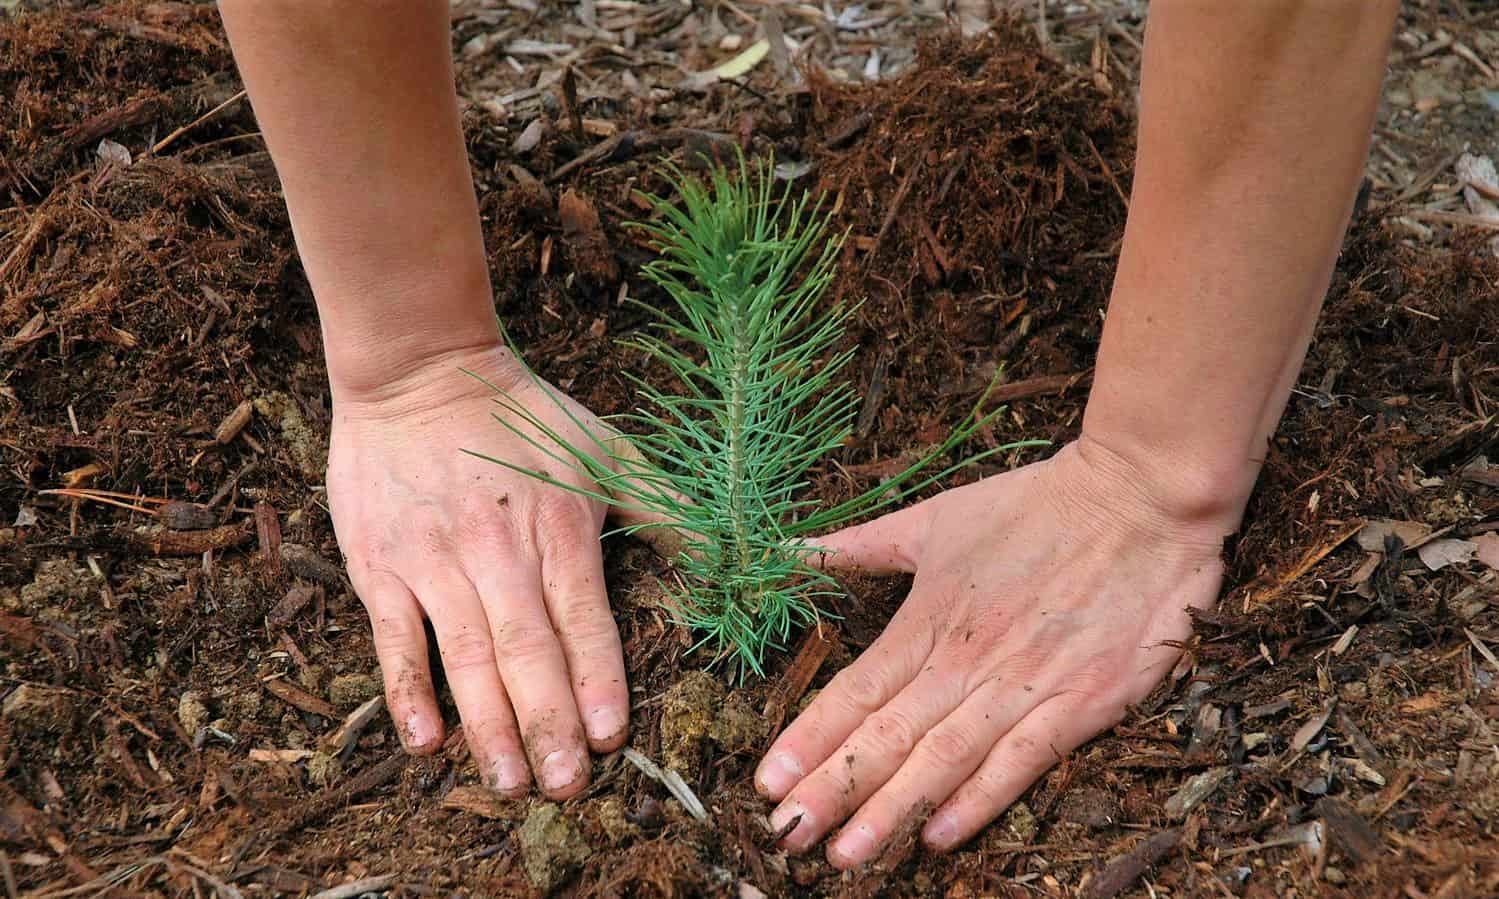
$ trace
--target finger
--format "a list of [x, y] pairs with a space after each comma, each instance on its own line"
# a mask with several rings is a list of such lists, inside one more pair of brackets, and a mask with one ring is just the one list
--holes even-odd
[[1005, 810], [1039, 778], [1066, 755], [1116, 720], [1099, 710], [1082, 710], [1075, 696], [1058, 695], [1037, 706], [994, 746], [978, 769], [929, 819], [923, 830], [923, 840], [932, 848], [941, 851], [953, 849], [973, 836]]
[[472, 585], [462, 576], [446, 574], [429, 578], [420, 584], [420, 594], [434, 627], [447, 681], [464, 726], [465, 737], [488, 787], [511, 796], [523, 792], [531, 780], [513, 710], [500, 676], [486, 616]]
[[490, 561], [476, 579], [489, 619], [492, 639], [501, 678], [509, 689], [528, 758], [542, 791], [550, 798], [562, 800], [578, 793], [588, 780], [588, 755], [563, 651], [543, 602], [539, 560], [500, 556]]
[[909, 816], [943, 802], [976, 771], [999, 740], [1036, 705], [1033, 694], [1020, 691], [1014, 684], [996, 675], [983, 681], [955, 711], [925, 733], [893, 776], [866, 800], [828, 848], [828, 860], [837, 868], [849, 868], [869, 861]]
[[821, 537], [807, 539], [808, 545], [824, 550], [810, 555], [809, 560], [818, 567], [836, 569], [857, 569], [872, 573], [914, 572], [926, 540], [932, 513], [932, 501], [928, 500], [885, 515], [866, 523], [852, 526]]
[[440, 748], [443, 736], [442, 718], [437, 705], [431, 674], [421, 608], [408, 588], [393, 575], [358, 574], [352, 566], [350, 572], [357, 593], [369, 614], [376, 653], [382, 672], [388, 709], [404, 749], [413, 754], [428, 754]]
[[557, 631], [570, 676], [576, 709], [580, 711], [590, 748], [600, 752], [612, 751], [623, 745], [628, 733], [629, 697], [619, 633], [609, 607], [597, 534], [576, 526], [559, 526], [544, 552], [541, 571], [546, 605]]
[[877, 640], [851, 664], [836, 674], [802, 714], [777, 738], [758, 767], [755, 778], [757, 790], [770, 800], [781, 801], [807, 774], [828, 759], [842, 742], [874, 712], [884, 706], [914, 679], [934, 644], [930, 629], [911, 611], [910, 599]]
[[770, 817], [771, 828], [779, 833], [799, 817], [800, 821], [783, 837], [783, 846], [793, 851], [804, 851], [853, 812], [902, 766], [927, 732], [952, 713], [962, 703], [961, 679], [929, 665], [889, 702], [872, 713], [817, 769], [795, 786]]

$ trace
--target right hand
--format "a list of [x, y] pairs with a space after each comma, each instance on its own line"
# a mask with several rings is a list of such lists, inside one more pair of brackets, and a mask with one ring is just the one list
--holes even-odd
[[[589, 782], [589, 751], [610, 752], [625, 743], [630, 703], [619, 637], [606, 596], [599, 538], [606, 506], [461, 452], [473, 449], [590, 489], [594, 487], [491, 419], [493, 392], [458, 369], [475, 370], [578, 446], [591, 443], [502, 343], [437, 356], [401, 373], [393, 383], [335, 392], [327, 484], [334, 525], [353, 586], [369, 613], [390, 711], [404, 746], [413, 753], [433, 753], [445, 736], [429, 665], [423, 619], [430, 620], [467, 741], [487, 786], [510, 796], [525, 792], [533, 776], [546, 796], [560, 800], [576, 794]], [[575, 418], [604, 434], [606, 426], [567, 399]]]

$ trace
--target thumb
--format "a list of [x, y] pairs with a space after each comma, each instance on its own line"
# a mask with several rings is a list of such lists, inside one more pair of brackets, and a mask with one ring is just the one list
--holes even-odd
[[827, 569], [854, 569], [876, 574], [916, 571], [918, 562], [924, 552], [932, 514], [932, 499], [882, 516], [866, 523], [852, 526], [818, 538], [808, 538], [807, 544], [825, 552], [815, 552], [809, 559], [815, 566]]

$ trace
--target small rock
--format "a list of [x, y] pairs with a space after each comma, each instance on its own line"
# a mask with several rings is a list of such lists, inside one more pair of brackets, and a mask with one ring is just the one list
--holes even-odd
[[62, 600], [87, 600], [97, 592], [99, 582], [86, 568], [80, 567], [65, 559], [45, 560], [38, 565], [32, 582], [23, 586], [20, 592], [21, 606], [33, 609], [39, 609]]
[[1325, 880], [1329, 883], [1336, 885], [1340, 885], [1346, 882], [1346, 876], [1339, 868], [1329, 865], [1324, 870], [1323, 875]]
[[306, 771], [309, 783], [315, 787], [321, 788], [329, 786], [340, 780], [343, 772], [343, 763], [335, 756], [325, 752], [315, 752], [305, 761]]
[[347, 673], [334, 677], [329, 686], [329, 702], [339, 709], [353, 709], [383, 693], [383, 686], [379, 676], [363, 673]]
[[743, 691], [732, 691], [723, 703], [709, 730], [709, 736], [726, 753], [741, 753], [753, 751], [766, 734], [766, 720], [750, 704]]
[[665, 767], [676, 771], [689, 783], [695, 782], [701, 775], [703, 767], [703, 750], [724, 694], [722, 685], [708, 671], [691, 671], [668, 690], [663, 699], [661, 724], [662, 750]]
[[201, 693], [194, 691], [188, 691], [183, 693], [179, 700], [177, 712], [178, 718], [183, 728], [189, 736], [195, 735], [210, 720], [210, 713]]
[[545, 893], [549, 893], [560, 885], [577, 870], [588, 857], [590, 848], [576, 824], [563, 813], [559, 805], [545, 802], [533, 809], [517, 832], [527, 876], [533, 886]]
[[76, 716], [78, 709], [78, 696], [70, 690], [24, 683], [7, 695], [0, 707], [0, 716], [12, 722], [17, 730], [41, 733], [60, 733], [66, 730]]

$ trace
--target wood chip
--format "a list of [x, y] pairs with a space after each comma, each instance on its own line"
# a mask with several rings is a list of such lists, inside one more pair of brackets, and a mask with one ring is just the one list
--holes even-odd
[[789, 668], [767, 701], [764, 712], [769, 726], [769, 733], [771, 737], [778, 733], [784, 722], [786, 714], [801, 698], [829, 653], [838, 637], [837, 627], [828, 622], [821, 622], [809, 630]]
[[1290, 744], [1290, 751], [1293, 753], [1302, 752], [1325, 726], [1330, 717], [1333, 710], [1333, 704], [1329, 704], [1320, 714], [1314, 716], [1304, 723], [1294, 734]]
[[353, 746], [369, 723], [374, 720], [385, 707], [384, 696], [376, 696], [365, 702], [348, 715], [338, 727], [323, 738], [321, 742], [322, 746], [333, 754], [340, 755]]
[[455, 786], [443, 799], [441, 805], [444, 809], [468, 813], [484, 819], [512, 821], [524, 817], [525, 803], [506, 799], [496, 792], [481, 786]]
[[1451, 565], [1466, 563], [1474, 557], [1478, 546], [1472, 542], [1467, 540], [1449, 538], [1430, 541], [1419, 548], [1417, 555], [1425, 566], [1432, 571], [1439, 571]]
[[1191, 778], [1174, 794], [1165, 803], [1163, 808], [1167, 815], [1175, 819], [1181, 819], [1205, 800], [1227, 779], [1232, 770], [1226, 766], [1212, 768]]
[[291, 764], [306, 760], [314, 755], [313, 750], [286, 748], [288, 749], [254, 748], [249, 751], [248, 756], [249, 761], [260, 763], [286, 763]]
[[1134, 885], [1137, 880], [1181, 843], [1183, 835], [1182, 829], [1174, 828], [1155, 833], [1135, 845], [1129, 852], [1103, 867], [1089, 882], [1082, 894], [1086, 899], [1110, 899]]
[[290, 623], [302, 609], [306, 607], [324, 589], [320, 586], [297, 585], [292, 587], [285, 595], [267, 614], [265, 620], [267, 627], [278, 628]]
[[338, 719], [338, 713], [330, 703], [284, 680], [275, 679], [263, 682], [263, 687], [273, 695], [290, 705], [303, 711], [332, 720]]
[[226, 445], [233, 441], [247, 425], [253, 416], [254, 410], [253, 402], [249, 399], [245, 399], [223, 419], [215, 429], [214, 435], [216, 442], [222, 445]]

